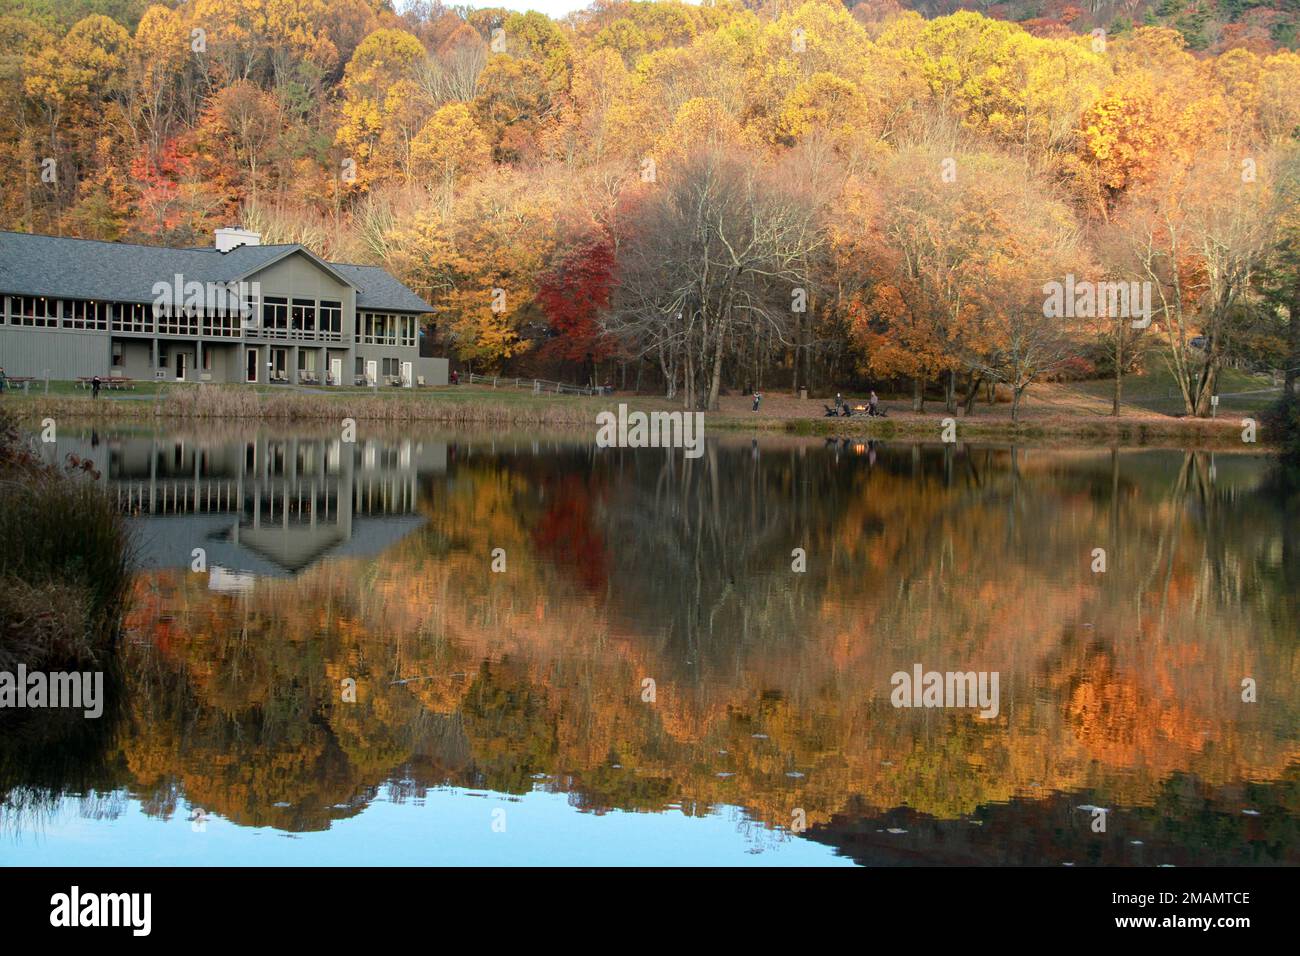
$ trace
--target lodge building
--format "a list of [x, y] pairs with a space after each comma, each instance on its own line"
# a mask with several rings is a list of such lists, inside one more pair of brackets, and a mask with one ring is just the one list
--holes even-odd
[[[214, 247], [181, 249], [5, 232], [0, 232], [0, 365], [9, 376], [70, 380], [91, 377], [188, 382], [403, 386], [447, 384], [448, 360], [421, 355], [422, 320], [434, 309], [381, 267], [326, 262], [300, 244], [262, 245], [259, 234], [240, 229], [218, 229]], [[228, 290], [242, 299], [240, 311], [210, 294], [213, 288]], [[195, 287], [209, 290], [206, 296], [180, 296], [180, 291]]]

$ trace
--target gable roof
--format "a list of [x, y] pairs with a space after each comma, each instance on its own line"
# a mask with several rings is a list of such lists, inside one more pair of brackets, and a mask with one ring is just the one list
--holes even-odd
[[176, 273], [200, 282], [232, 282], [245, 279], [290, 254], [300, 252], [344, 282], [357, 288], [357, 309], [382, 309], [426, 313], [435, 309], [380, 267], [336, 264], [325, 261], [300, 244], [241, 246], [224, 253], [214, 248], [183, 249], [0, 231], [0, 293], [144, 303], [154, 302], [153, 285], [160, 281], [170, 282]]

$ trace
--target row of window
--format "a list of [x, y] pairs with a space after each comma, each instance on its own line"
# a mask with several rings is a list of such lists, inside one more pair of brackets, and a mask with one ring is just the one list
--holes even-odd
[[[381, 374], [385, 376], [399, 376], [401, 373], [401, 366], [402, 360], [398, 358], [385, 357], [380, 360], [381, 364], [380, 369]], [[366, 374], [365, 364], [367, 360], [362, 357], [355, 358], [355, 375], [360, 377]]]
[[370, 312], [362, 312], [359, 317], [356, 333], [356, 342], [363, 344], [394, 345], [414, 346], [416, 339], [416, 317], [412, 316]]
[[[239, 315], [201, 315], [193, 307], [173, 314], [165, 310], [156, 316], [152, 305], [55, 299], [35, 296], [14, 296], [9, 298], [9, 323], [18, 326], [103, 331], [212, 336], [238, 338], [244, 334], [243, 321]], [[249, 333], [270, 338], [342, 340], [342, 308], [341, 301], [264, 296], [261, 301], [261, 330], [250, 328]], [[414, 346], [416, 341], [416, 317], [364, 312], [356, 330], [356, 341], [367, 344]], [[0, 324], [5, 321], [4, 313], [0, 313]]]
[[261, 301], [262, 325], [263, 334], [269, 337], [288, 338], [322, 338], [340, 340], [342, 333], [342, 304], [338, 301], [264, 296]]

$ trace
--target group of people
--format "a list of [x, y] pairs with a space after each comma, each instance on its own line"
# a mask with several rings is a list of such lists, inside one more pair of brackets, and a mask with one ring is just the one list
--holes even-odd
[[[854, 409], [844, 400], [841, 394], [837, 393], [835, 397], [835, 403], [833, 408], [827, 406], [827, 417], [851, 417]], [[869, 417], [876, 417], [884, 413], [880, 409], [878, 397], [873, 389], [870, 394], [865, 411]]]

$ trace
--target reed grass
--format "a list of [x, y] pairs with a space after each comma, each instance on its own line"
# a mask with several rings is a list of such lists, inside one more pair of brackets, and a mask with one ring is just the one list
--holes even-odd
[[41, 462], [24, 441], [12, 416], [0, 409], [0, 668], [23, 661], [31, 668], [70, 666], [104, 658], [114, 647], [130, 590], [133, 543], [128, 525], [84, 463], [69, 463], [58, 469]]
[[264, 392], [238, 387], [201, 385], [163, 389], [152, 399], [91, 399], [66, 396], [36, 396], [11, 399], [10, 406], [30, 418], [43, 417], [112, 420], [262, 421], [288, 423], [332, 422], [348, 418], [361, 422], [425, 422], [452, 425], [504, 426], [509, 425], [548, 426], [593, 425], [597, 411], [608, 407], [608, 400], [569, 397], [535, 396], [530, 393], [498, 393], [485, 389], [464, 389], [458, 392], [379, 394], [344, 392], [337, 394], [298, 391]]

